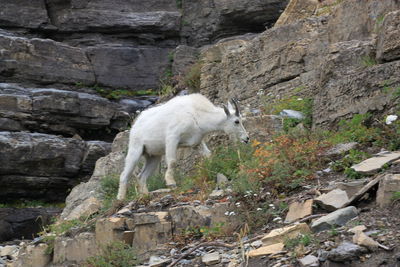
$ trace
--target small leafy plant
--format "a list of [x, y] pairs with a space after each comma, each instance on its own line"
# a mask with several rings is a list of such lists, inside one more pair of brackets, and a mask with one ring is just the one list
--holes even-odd
[[[101, 194], [103, 209], [103, 211], [107, 210], [112, 206], [113, 202], [116, 198], [118, 192], [119, 184], [119, 176], [116, 174], [112, 175], [109, 175], [102, 178], [100, 182], [100, 186], [99, 193]], [[134, 185], [130, 184], [128, 188], [126, 200], [131, 200], [135, 199], [138, 195], [138, 194]]]
[[43, 237], [43, 241], [48, 244], [48, 246], [45, 252], [48, 254], [52, 254], [54, 249], [54, 242], [56, 238], [56, 237], [61, 236], [68, 234], [71, 230], [86, 227], [91, 227], [91, 225], [87, 225], [85, 220], [77, 219], [73, 219], [75, 220], [62, 221], [49, 225], [43, 228], [43, 231], [38, 234]]
[[354, 149], [353, 149], [349, 151], [347, 155], [336, 161], [331, 165], [332, 170], [333, 170], [337, 172], [344, 171], [349, 168], [353, 165], [358, 163], [364, 160], [370, 156], [368, 153]]
[[88, 259], [83, 266], [86, 267], [127, 267], [139, 265], [139, 261], [136, 252], [132, 247], [125, 243], [120, 241], [116, 241], [108, 244], [104, 246], [102, 246], [100, 255], [95, 256]]
[[[269, 114], [273, 114], [277, 115], [281, 112], [286, 109], [293, 110], [303, 113], [304, 117], [303, 119], [289, 118], [285, 117], [283, 121], [283, 127], [286, 132], [290, 129], [294, 127], [301, 122], [307, 127], [310, 128], [312, 123], [312, 118], [313, 98], [304, 98], [296, 95], [294, 96], [286, 97], [265, 106], [265, 112]], [[301, 86], [297, 91], [301, 91], [302, 90]]]
[[378, 64], [375, 58], [371, 56], [367, 55], [361, 58], [362, 65], [366, 67], [370, 67]]
[[272, 192], [279, 193], [287, 192], [296, 188], [303, 182], [308, 179], [313, 179], [315, 171], [324, 167], [324, 161], [320, 155], [330, 146], [327, 142], [320, 140], [315, 136], [306, 134], [302, 136], [300, 135], [283, 134], [274, 138], [272, 142], [262, 143], [256, 142], [252, 144], [256, 148], [253, 156], [258, 163], [256, 167], [243, 166], [243, 170], [252, 177], [258, 179], [265, 188], [270, 188]]
[[192, 65], [184, 76], [183, 81], [184, 85], [188, 88], [190, 92], [198, 92], [200, 91], [200, 87], [201, 69], [202, 65], [201, 62], [198, 62]]
[[304, 233], [306, 234], [299, 234], [297, 237], [293, 238], [286, 239], [284, 242], [285, 246], [285, 248], [289, 249], [293, 249], [300, 245], [301, 245], [305, 247], [309, 245], [314, 242], [314, 238], [312, 234], [308, 233]]
[[183, 231], [182, 236], [183, 239], [187, 241], [195, 239], [200, 239], [208, 241], [216, 239], [224, 236], [225, 235], [223, 229], [224, 225], [225, 224], [221, 222], [213, 226], [193, 226], [189, 227]]

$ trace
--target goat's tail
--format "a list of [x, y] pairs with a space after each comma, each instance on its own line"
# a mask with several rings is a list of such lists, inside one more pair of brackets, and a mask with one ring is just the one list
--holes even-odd
[[123, 172], [121, 174], [120, 178], [118, 194], [117, 199], [121, 200], [125, 199], [127, 191], [127, 187], [128, 181], [143, 152], [143, 147], [142, 145], [138, 146], [133, 146], [129, 145], [128, 153], [125, 159], [125, 163]]

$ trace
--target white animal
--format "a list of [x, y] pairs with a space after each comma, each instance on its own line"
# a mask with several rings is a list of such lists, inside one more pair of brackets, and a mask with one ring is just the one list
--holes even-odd
[[223, 131], [233, 137], [247, 143], [249, 141], [249, 137], [242, 124], [241, 116], [237, 102], [233, 99], [228, 105], [221, 108], [214, 106], [207, 98], [200, 94], [190, 94], [192, 95], [178, 96], [161, 105], [148, 109], [141, 113], [135, 122], [130, 131], [128, 152], [125, 161], [124, 171], [121, 174], [118, 194], [117, 198], [121, 200], [126, 197], [128, 180], [132, 173], [141, 156], [144, 156], [146, 163], [139, 176], [138, 182], [139, 186], [138, 191], [141, 193], [148, 193], [146, 182], [147, 179], [157, 168], [162, 156], [165, 154], [167, 169], [165, 176], [166, 185], [170, 187], [177, 186], [173, 176], [176, 163], [177, 153], [178, 147], [192, 147], [201, 144], [203, 155], [209, 156], [211, 153], [203, 140], [206, 134], [216, 131]]

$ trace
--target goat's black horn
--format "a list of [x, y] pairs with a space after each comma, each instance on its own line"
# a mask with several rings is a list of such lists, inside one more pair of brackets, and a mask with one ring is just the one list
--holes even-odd
[[238, 102], [236, 98], [232, 98], [231, 101], [234, 105], [236, 110], [235, 111], [235, 115], [239, 117], [240, 115], [239, 107]]

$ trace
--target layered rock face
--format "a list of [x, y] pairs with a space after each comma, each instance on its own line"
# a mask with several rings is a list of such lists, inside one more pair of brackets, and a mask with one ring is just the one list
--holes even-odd
[[[211, 43], [223, 37], [250, 32], [261, 32], [278, 18], [287, 1], [274, 0], [264, 1], [181, 1], [153, 0], [148, 1], [128, 0], [63, 1], [59, 0], [3, 0], [0, 12], [0, 132], [2, 143], [11, 153], [1, 155], [1, 160], [9, 165], [0, 170], [0, 183], [8, 186], [1, 193], [4, 198], [23, 197], [44, 198], [48, 200], [63, 199], [65, 191], [92, 171], [96, 160], [109, 152], [107, 144], [99, 145], [96, 153], [88, 152], [93, 144], [78, 139], [112, 141], [117, 132], [128, 128], [134, 113], [147, 107], [155, 102], [157, 98], [123, 98], [114, 102], [98, 96], [98, 92], [106, 90], [157, 90], [171, 63], [172, 52], [179, 44], [189, 44], [196, 47]], [[188, 49], [192, 55], [191, 63], [196, 60], [195, 49]], [[26, 185], [32, 186], [33, 190], [26, 190]], [[88, 153], [90, 160], [83, 160]], [[181, 64], [180, 72], [186, 70]]]
[[[168, 65], [168, 54], [180, 43], [197, 46], [207, 44], [224, 37], [250, 32], [262, 32], [266, 25], [271, 25], [278, 17], [285, 7], [286, 1], [271, 0], [266, 2], [237, 0], [233, 1], [185, 1], [182, 5], [174, 1], [110, 1], [106, 0], [90, 1], [79, 1], [41, 0], [34, 3], [26, 0], [19, 1], [5, 1], [4, 8], [1, 12], [0, 27], [10, 31], [1, 33], [0, 46], [3, 52], [0, 57], [3, 61], [0, 67], [0, 77], [9, 81], [30, 81], [42, 84], [62, 83], [72, 85], [77, 82], [87, 85], [98, 84], [104, 86], [134, 89], [156, 89], [160, 79]], [[41, 39], [45, 37], [53, 39]]]
[[[314, 98], [314, 126], [333, 127], [340, 119], [350, 118], [355, 114], [369, 111], [378, 114], [390, 112], [394, 98], [383, 88], [397, 88], [400, 84], [399, 76], [400, 68], [398, 40], [398, 15], [400, 3], [392, 0], [378, 1], [352, 1], [334, 2], [323, 7], [314, 2], [314, 8], [307, 10], [293, 10], [292, 6], [301, 6], [301, 1], [292, 1], [285, 13], [286, 18], [297, 18], [301, 20], [282, 19], [278, 25], [264, 32], [254, 39], [238, 38], [222, 42], [203, 51], [202, 56], [204, 62], [201, 79], [201, 91], [216, 100], [229, 96], [237, 96], [242, 102], [261, 107], [272, 100], [295, 94]], [[260, 95], [269, 95], [261, 98]]]

